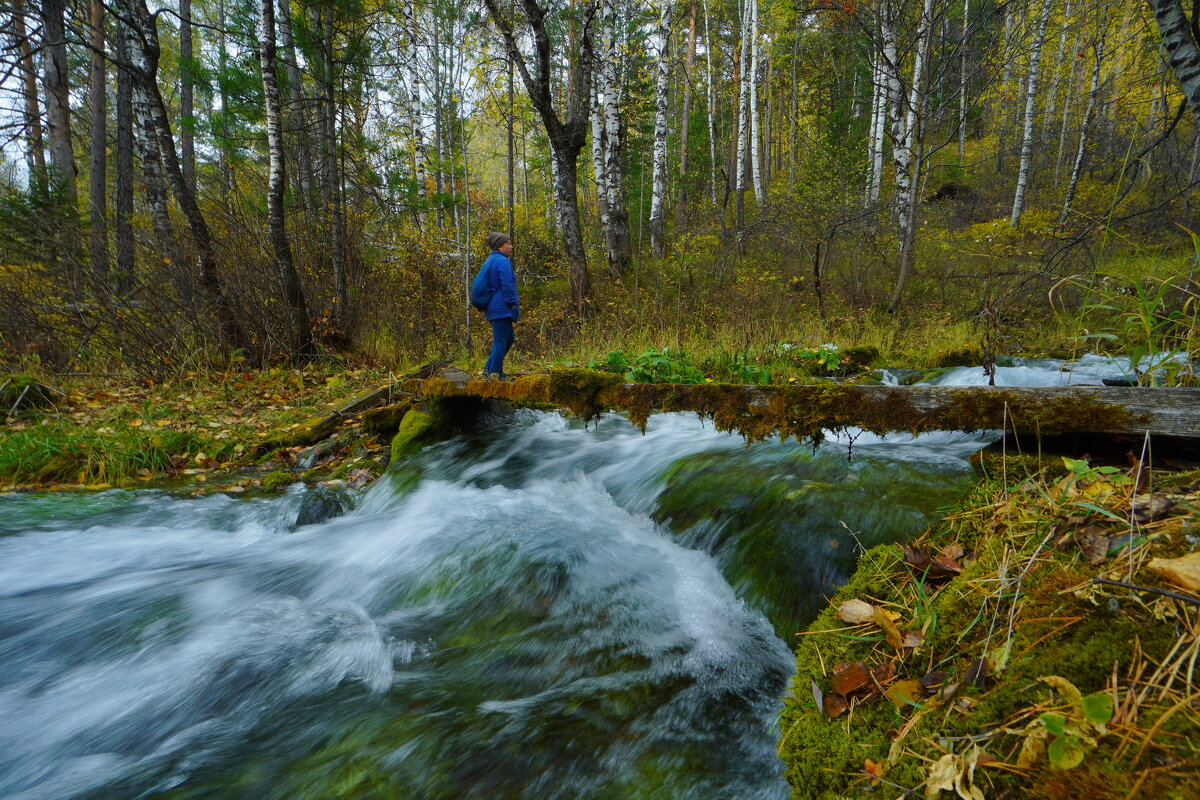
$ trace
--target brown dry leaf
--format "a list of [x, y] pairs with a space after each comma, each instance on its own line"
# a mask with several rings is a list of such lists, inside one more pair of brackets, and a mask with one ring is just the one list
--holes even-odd
[[964, 675], [965, 681], [974, 685], [979, 688], [986, 688], [986, 682], [988, 675], [988, 667], [985, 659], [977, 659], [969, 665]]
[[946, 674], [944, 671], [936, 670], [932, 670], [920, 679], [921, 685], [926, 689], [932, 689], [940, 686], [945, 682]]
[[903, 651], [905, 644], [905, 639], [893, 621], [878, 608], [873, 608], [873, 619], [878, 626], [883, 630], [885, 637], [890, 645], [895, 649], [899, 651]]
[[837, 694], [846, 695], [863, 688], [871, 685], [872, 675], [863, 661], [849, 663], [839, 663], [834, 666], [831, 684], [832, 691]]
[[823, 696], [822, 709], [825, 715], [829, 718], [835, 718], [846, 712], [849, 707], [847, 700], [841, 694], [831, 694]]
[[878, 786], [879, 780], [884, 774], [886, 762], [877, 762], [870, 759], [864, 759], [864, 772], [870, 776], [870, 786]]
[[904, 710], [918, 706], [918, 701], [926, 694], [919, 680], [907, 679], [895, 682], [888, 689], [885, 695], [888, 700], [899, 709]]
[[923, 634], [919, 631], [906, 631], [903, 635], [903, 646], [907, 649], [914, 649], [920, 647], [923, 643]]
[[1153, 558], [1149, 563], [1148, 567], [1189, 592], [1200, 593], [1200, 552], [1193, 552], [1178, 558], [1170, 559]]
[[953, 791], [955, 781], [960, 770], [953, 754], [946, 754], [932, 765], [925, 786], [925, 797], [929, 800], [936, 800], [942, 791]]
[[871, 622], [874, 618], [875, 606], [858, 599], [852, 599], [842, 603], [837, 609], [836, 616], [839, 620], [851, 624], [861, 624]]
[[1106, 560], [1111, 542], [1111, 538], [1093, 529], [1097, 526], [1090, 526], [1088, 530], [1077, 537], [1078, 544], [1089, 564], [1096, 565]]
[[1135, 520], [1140, 523], [1155, 521], [1166, 516], [1175, 504], [1172, 498], [1164, 494], [1155, 493], [1138, 495], [1133, 498], [1131, 508]]
[[941, 555], [953, 560], [961, 559], [965, 553], [965, 549], [959, 544], [953, 543], [946, 546], [941, 549]]

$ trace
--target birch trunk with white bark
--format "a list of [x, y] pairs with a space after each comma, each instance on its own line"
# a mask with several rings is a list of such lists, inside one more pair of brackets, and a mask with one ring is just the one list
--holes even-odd
[[1200, 49], [1190, 21], [1184, 10], [1181, 0], [1148, 0], [1156, 19], [1169, 60], [1195, 118], [1200, 120]]
[[656, 112], [652, 159], [652, 191], [649, 223], [652, 251], [655, 258], [662, 258], [665, 253], [665, 208], [667, 167], [666, 162], [668, 123], [667, 113], [670, 65], [669, 60], [669, 45], [673, 0], [661, 0], [658, 31], [660, 43], [658, 58], [658, 74], [656, 86]]
[[749, 84], [749, 118], [750, 134], [749, 153], [751, 164], [751, 175], [756, 202], [761, 207], [766, 201], [765, 189], [763, 181], [762, 156], [760, 144], [760, 131], [761, 123], [758, 105], [758, 0], [747, 0], [750, 11], [750, 65], [747, 73]]
[[1094, 62], [1091, 83], [1086, 110], [1080, 128], [1080, 135], [1074, 163], [1065, 196], [1059, 222], [1060, 226], [1065, 224], [1069, 218], [1085, 158], [1088, 134], [1098, 103], [1101, 83], [1100, 79], [1102, 59], [1102, 50], [1098, 42], [1094, 46]]
[[735, 164], [736, 176], [736, 223], [739, 228], [745, 224], [744, 211], [744, 197], [747, 186], [748, 174], [749, 120], [750, 84], [749, 72], [750, 52], [751, 6], [754, 0], [746, 0], [743, 12], [740, 55], [739, 61], [742, 71], [739, 89], [739, 102], [737, 115]]
[[274, 262], [288, 312], [289, 322], [289, 350], [294, 358], [307, 359], [314, 353], [314, 347], [304, 291], [294, 263], [290, 244], [287, 237], [284, 203], [284, 188], [286, 172], [281, 103], [276, 75], [277, 59], [274, 0], [260, 0], [259, 52], [260, 68], [263, 84], [268, 156], [267, 217]]
[[1017, 226], [1023, 213], [1031, 163], [1037, 84], [1040, 69], [1041, 53], [1052, 0], [1045, 0], [1037, 22], [1031, 49], [1029, 72], [1027, 81], [1018, 177], [1010, 219], [1010, 226]]
[[608, 266], [613, 278], [619, 280], [627, 273], [632, 261], [632, 240], [629, 224], [629, 215], [625, 186], [626, 172], [624, 167], [621, 116], [621, 102], [623, 93], [620, 78], [619, 39], [617, 35], [617, 19], [613, 0], [603, 0], [601, 12], [600, 41], [600, 57], [596, 69], [599, 92], [603, 95], [603, 122], [605, 154], [605, 186], [607, 193], [608, 224], [604, 231]]

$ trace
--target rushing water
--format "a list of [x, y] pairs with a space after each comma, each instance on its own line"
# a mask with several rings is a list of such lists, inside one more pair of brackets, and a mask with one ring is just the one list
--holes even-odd
[[663, 798], [786, 798], [774, 745], [773, 719], [793, 666], [788, 641], [850, 571], [859, 548], [913, 534], [969, 485], [967, 458], [985, 439], [961, 435], [858, 437], [849, 459], [845, 442], [812, 447], [775, 441], [749, 446], [686, 415], [655, 416], [645, 435], [614, 414], [588, 429], [554, 414], [520, 412], [486, 437], [462, 437], [430, 447], [356, 497], [348, 514], [316, 524], [295, 526], [306, 488], [273, 498], [185, 498], [155, 491], [0, 496], [0, 797], [40, 800], [75, 798]]

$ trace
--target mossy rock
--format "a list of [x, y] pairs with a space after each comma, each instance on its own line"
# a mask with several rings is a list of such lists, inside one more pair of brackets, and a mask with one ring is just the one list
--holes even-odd
[[266, 474], [260, 479], [261, 483], [262, 489], [266, 491], [272, 491], [291, 484], [297, 480], [296, 476], [289, 472], [282, 470], [275, 470]]
[[413, 406], [413, 402], [407, 400], [389, 405], [365, 411], [362, 415], [362, 426], [365, 431], [373, 435], [384, 436], [394, 435], [405, 415]]
[[842, 351], [842, 355], [847, 365], [859, 370], [865, 369], [878, 359], [880, 355], [878, 348], [870, 345], [859, 345], [846, 348]]
[[586, 422], [596, 418], [605, 410], [605, 405], [598, 400], [601, 393], [624, 382], [623, 375], [584, 369], [552, 369], [549, 378], [549, 399], [554, 404], [568, 409]]
[[944, 368], [968, 366], [976, 366], [982, 363], [983, 355], [981, 349], [976, 345], [965, 346], [938, 351], [930, 355], [927, 362], [930, 367], [940, 367]]
[[434, 426], [435, 420], [432, 414], [412, 407], [405, 415], [401, 421], [391, 443], [391, 463], [396, 464], [409, 457], [419, 449], [425, 437]]
[[29, 376], [23, 375], [13, 375], [0, 379], [0, 383], [3, 387], [0, 391], [0, 405], [4, 413], [24, 411], [52, 407], [54, 400], [54, 390]]

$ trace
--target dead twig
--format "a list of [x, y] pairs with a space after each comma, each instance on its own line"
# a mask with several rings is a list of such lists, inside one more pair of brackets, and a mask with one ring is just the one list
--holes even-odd
[[1200, 599], [1179, 593], [1161, 589], [1136, 585], [1129, 583], [1101, 578], [1094, 578], [1092, 582], [1095, 584], [1100, 584], [1116, 586], [1136, 591], [1152, 593], [1176, 599], [1193, 605], [1200, 606]]

